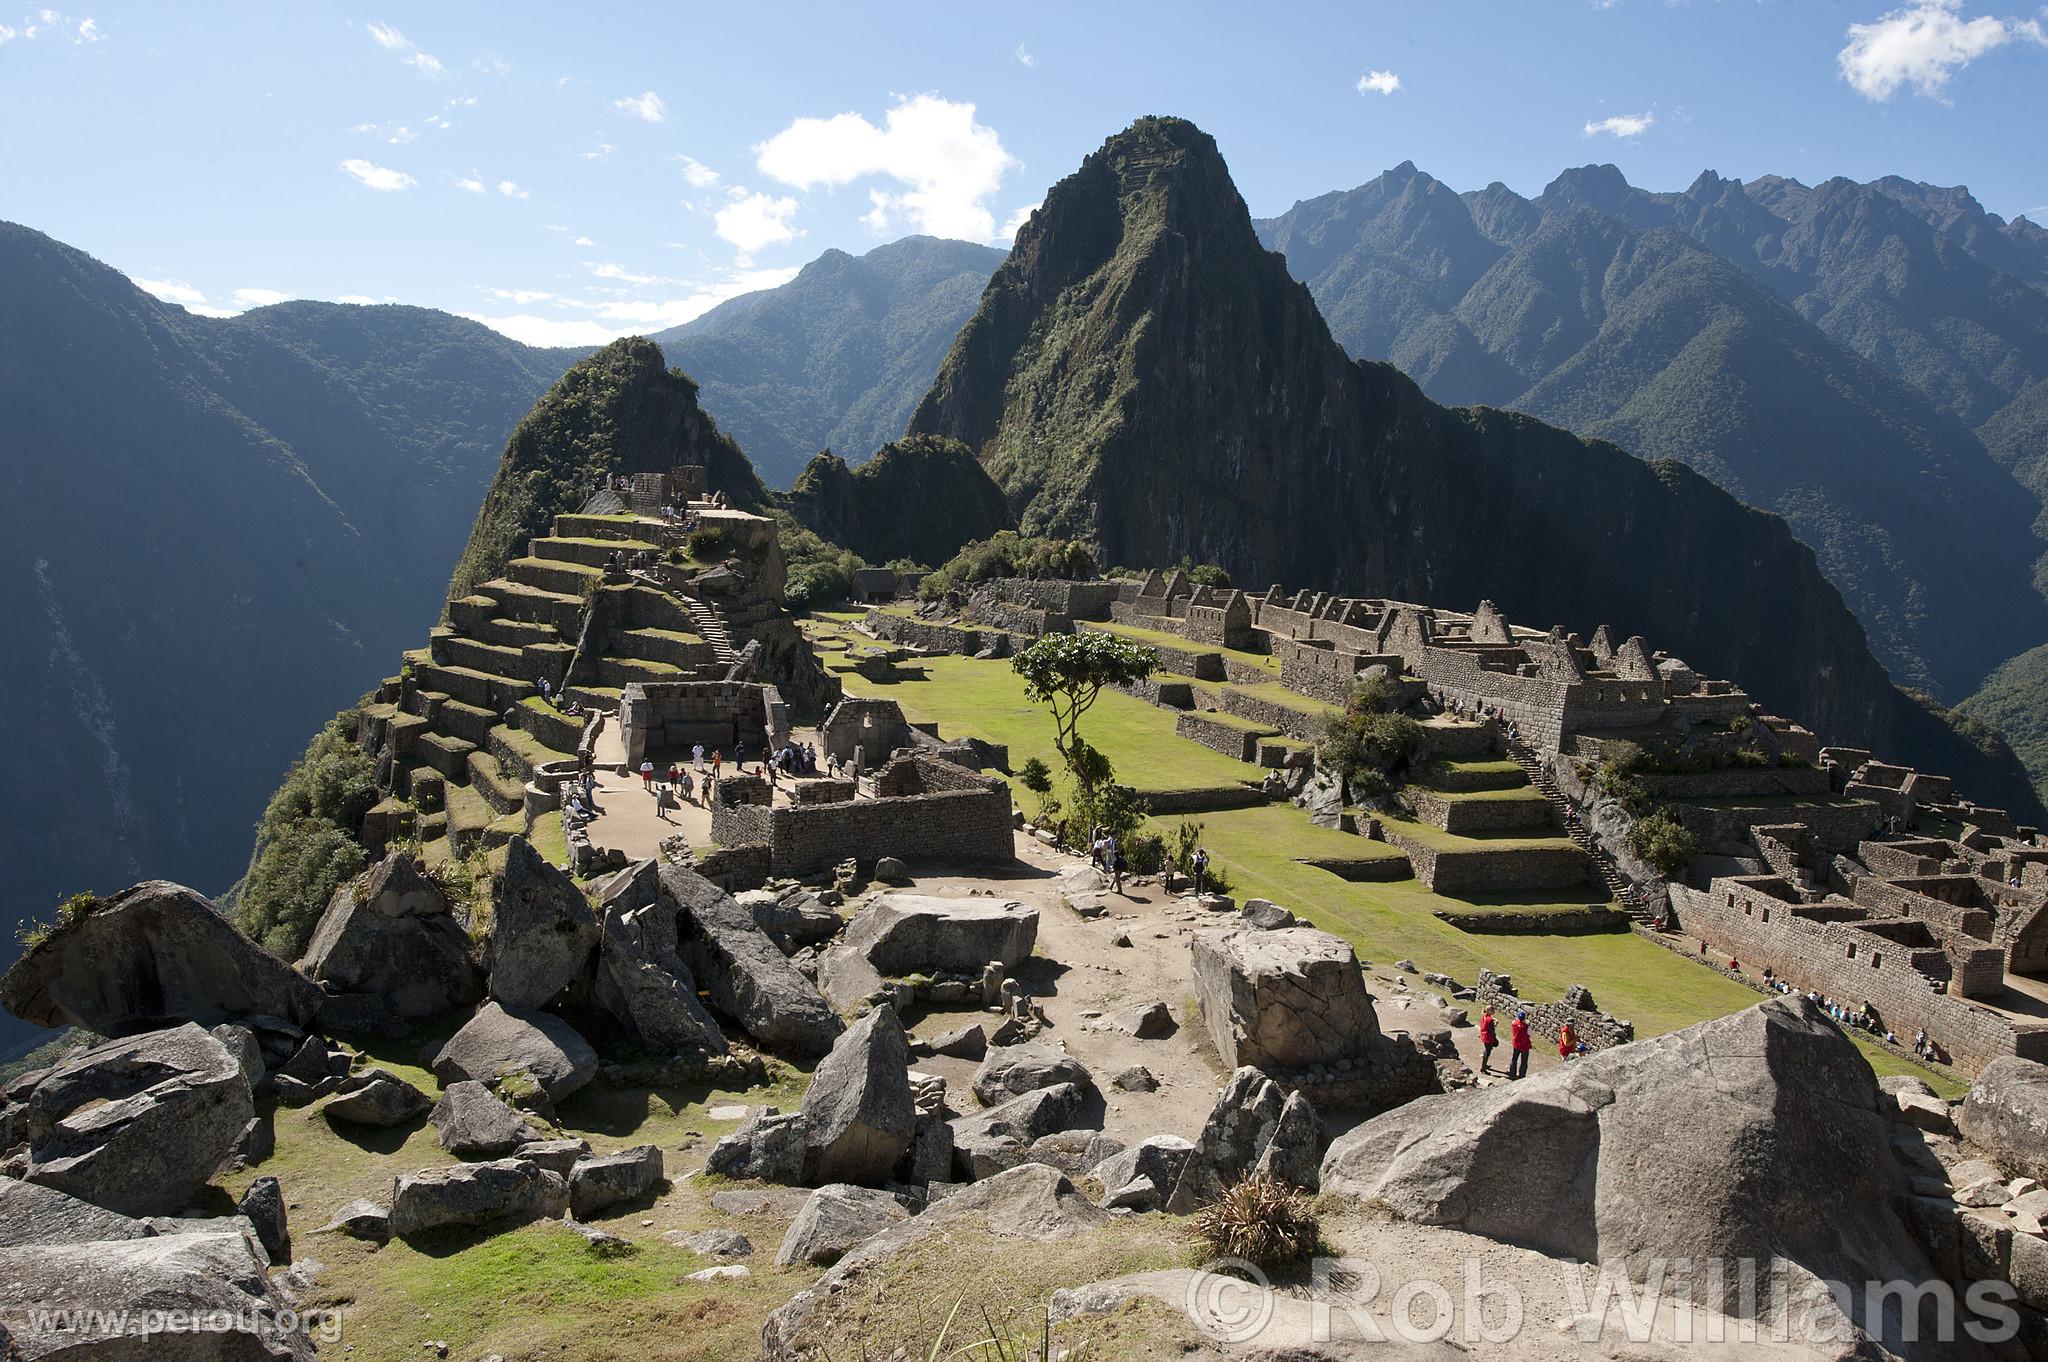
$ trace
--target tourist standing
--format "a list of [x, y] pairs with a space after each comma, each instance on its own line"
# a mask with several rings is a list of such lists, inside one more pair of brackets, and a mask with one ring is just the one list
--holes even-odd
[[1526, 1012], [1519, 1010], [1511, 1026], [1511, 1054], [1508, 1073], [1509, 1079], [1518, 1079], [1526, 1075], [1533, 1045]]
[[1103, 855], [1103, 868], [1111, 875], [1113, 891], [1123, 894], [1123, 860], [1118, 846], [1114, 838], [1105, 836]]
[[1194, 894], [1199, 898], [1205, 893], [1206, 883], [1206, 874], [1209, 863], [1209, 858], [1205, 848], [1198, 847], [1191, 858], [1190, 867], [1193, 883]]
[[694, 765], [700, 771], [704, 769], [706, 752], [702, 743], [697, 743], [692, 748]]
[[1498, 1044], [1496, 1017], [1490, 1005], [1484, 1008], [1479, 1029], [1479, 1036], [1482, 1047], [1481, 1073], [1490, 1073], [1491, 1056]]
[[675, 805], [675, 800], [671, 791], [672, 787], [665, 784], [656, 788], [657, 812], [657, 817], [660, 821], [671, 822], [670, 811]]
[[1558, 1039], [1558, 1052], [1561, 1059], [1568, 1060], [1575, 1058], [1577, 1050], [1577, 1040], [1575, 1028], [1568, 1019], [1561, 1026]]
[[672, 761], [667, 767], [665, 777], [667, 785], [673, 790], [679, 785], [682, 775], [681, 771], [676, 763]]
[[707, 793], [715, 786], [720, 777], [722, 762], [722, 749], [714, 749], [711, 755], [710, 762], [711, 786], [707, 787]]
[[680, 793], [683, 800], [694, 803], [694, 795], [695, 789], [694, 782], [688, 771], [683, 771], [680, 777]]
[[654, 767], [651, 761], [644, 758], [638, 769], [643, 782], [643, 788], [651, 793], [653, 789]]

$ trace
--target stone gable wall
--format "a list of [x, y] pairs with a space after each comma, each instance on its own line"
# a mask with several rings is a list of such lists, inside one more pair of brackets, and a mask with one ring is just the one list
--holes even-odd
[[800, 876], [826, 869], [852, 857], [867, 865], [882, 856], [960, 861], [1002, 861], [1015, 855], [1009, 791], [1001, 782], [982, 781], [980, 789], [948, 789], [935, 793], [800, 806], [713, 808], [712, 839], [721, 847], [765, 846], [771, 876]]

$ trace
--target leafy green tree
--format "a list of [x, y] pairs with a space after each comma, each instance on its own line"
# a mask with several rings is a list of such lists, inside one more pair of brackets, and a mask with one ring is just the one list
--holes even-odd
[[1187, 571], [1187, 579], [1194, 585], [1205, 586], [1215, 589], [1228, 590], [1233, 584], [1230, 575], [1222, 566], [1211, 564], [1201, 564], [1190, 567]]
[[333, 891], [367, 866], [367, 857], [358, 840], [362, 820], [378, 799], [374, 760], [354, 742], [357, 710], [343, 710], [320, 731], [272, 797], [258, 826], [257, 843], [248, 871], [232, 895], [235, 919], [247, 935], [287, 960], [298, 958]]
[[1043, 580], [1078, 580], [1095, 576], [1097, 560], [1084, 542], [1023, 535], [1006, 529], [987, 539], [967, 544], [951, 559], [924, 579], [919, 592], [926, 599], [937, 599], [951, 589], [1001, 577], [1018, 577]]
[[1055, 745], [1074, 778], [1081, 795], [1091, 795], [1113, 775], [1110, 761], [1080, 738], [1079, 721], [1105, 688], [1135, 683], [1148, 677], [1158, 665], [1156, 655], [1149, 649], [1106, 632], [1086, 631], [1075, 634], [1046, 634], [1012, 659], [1013, 669], [1024, 679], [1027, 697], [1050, 708], [1055, 725]]
[[1034, 756], [1024, 762], [1017, 773], [1018, 782], [1036, 797], [1041, 818], [1046, 814], [1053, 786], [1051, 769], [1041, 758]]
[[1683, 825], [1669, 810], [1659, 809], [1638, 820], [1629, 831], [1629, 843], [1632, 851], [1668, 879], [1680, 874], [1692, 858], [1700, 853], [1701, 845], [1697, 835]]

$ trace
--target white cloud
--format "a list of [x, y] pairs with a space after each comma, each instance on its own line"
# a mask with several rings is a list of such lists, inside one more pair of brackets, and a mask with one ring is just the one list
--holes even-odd
[[368, 34], [379, 47], [399, 55], [404, 63], [430, 75], [440, 75], [445, 68], [437, 58], [421, 50], [393, 26], [372, 22], [366, 26]]
[[1037, 209], [1041, 203], [1034, 203], [1019, 208], [1006, 220], [998, 235], [1006, 242], [1013, 241], [1017, 232]]
[[611, 144], [602, 142], [592, 149], [579, 153], [581, 159], [588, 161], [595, 161], [607, 159], [616, 148]]
[[593, 239], [586, 235], [576, 237], [572, 244], [581, 247], [587, 247], [596, 245]]
[[485, 192], [486, 186], [481, 179], [473, 175], [469, 177], [457, 178], [454, 183], [457, 188], [470, 193], [481, 194]]
[[0, 47], [17, 38], [27, 41], [32, 41], [45, 37], [67, 38], [74, 44], [82, 45], [102, 42], [105, 36], [93, 17], [77, 20], [46, 7], [24, 19], [21, 30], [0, 24]]
[[719, 173], [688, 155], [679, 155], [677, 159], [680, 165], [682, 178], [692, 187], [702, 189], [716, 184], [720, 178]]
[[555, 296], [549, 291], [515, 289], [509, 290], [493, 288], [489, 291], [493, 297], [509, 301], [522, 306], [550, 300]]
[[1655, 118], [1653, 113], [1646, 112], [1638, 115], [1617, 115], [1585, 123], [1581, 134], [1588, 137], [1605, 134], [1624, 139], [1634, 139], [1654, 125]]
[[291, 295], [275, 290], [258, 288], [239, 288], [234, 291], [232, 298], [233, 303], [241, 308], [252, 308], [273, 305], [287, 301]]
[[591, 320], [547, 317], [524, 314], [494, 316], [464, 312], [465, 318], [482, 324], [516, 341], [537, 347], [563, 347], [600, 346], [626, 333]]
[[164, 301], [187, 306], [204, 303], [205, 297], [202, 291], [180, 279], [152, 280], [131, 276], [131, 282], [143, 291]]
[[756, 148], [758, 169], [775, 180], [799, 189], [846, 184], [868, 176], [883, 176], [909, 186], [905, 192], [870, 195], [875, 207], [868, 220], [909, 219], [919, 230], [941, 236], [986, 240], [995, 234], [995, 221], [988, 205], [1008, 171], [1019, 164], [1002, 145], [997, 131], [974, 121], [975, 105], [928, 95], [900, 98], [879, 128], [859, 114], [845, 113], [829, 118], [801, 118]]
[[417, 182], [412, 176], [401, 171], [378, 166], [366, 160], [352, 158], [340, 162], [340, 168], [368, 188], [383, 192], [401, 191], [415, 186]]
[[497, 192], [502, 196], [519, 199], [525, 199], [530, 197], [529, 191], [520, 188], [516, 182], [505, 178], [497, 183]]
[[614, 101], [614, 109], [650, 123], [659, 123], [666, 119], [666, 105], [659, 95], [652, 91], [648, 91], [637, 97], [625, 97]]
[[629, 272], [617, 264], [609, 263], [583, 262], [595, 277], [639, 285], [672, 282], [656, 276], [642, 275]]
[[87, 17], [78, 24], [75, 30], [74, 41], [82, 43], [96, 43], [102, 40], [103, 36], [93, 18]]
[[1367, 74], [1358, 78], [1355, 89], [1362, 95], [1374, 92], [1384, 95], [1391, 95], [1401, 88], [1401, 78], [1391, 71], [1371, 70]]
[[338, 297], [334, 301], [341, 304], [358, 305], [376, 305], [377, 299], [368, 296], [356, 294], [349, 294]]
[[484, 74], [502, 78], [511, 75], [513, 67], [495, 53], [488, 53], [474, 61], [473, 67]]
[[[735, 269], [701, 281], [658, 281], [681, 286], [683, 292], [677, 295], [640, 299], [582, 300], [556, 297], [552, 300], [558, 309], [589, 314], [577, 317], [547, 316], [524, 313], [502, 316], [464, 314], [522, 343], [541, 346], [597, 346], [623, 335], [651, 333], [688, 322], [731, 298], [759, 290], [780, 286], [796, 276], [797, 267], [770, 269]], [[493, 294], [521, 302], [519, 291], [492, 290]], [[528, 301], [546, 301], [546, 295], [532, 295]]]
[[8, 42], [13, 40], [18, 36], [16, 30], [4, 24], [0, 24], [0, 46], [4, 46]]
[[1024, 43], [1019, 43], [1015, 49], [1015, 59], [1022, 65], [1028, 68], [1036, 66], [1036, 59], [1027, 49]]
[[717, 210], [714, 218], [716, 234], [733, 245], [742, 253], [749, 254], [766, 246], [789, 241], [802, 234], [790, 224], [798, 206], [795, 199], [733, 189], [731, 201]]
[[1966, 19], [1959, 14], [1961, 0], [1917, 0], [1870, 23], [1849, 25], [1846, 43], [1836, 57], [1840, 74], [1855, 90], [1871, 100], [1886, 101], [1905, 84], [1928, 98], [1940, 99], [1952, 75], [1977, 58], [2014, 40], [2048, 43], [2048, 35], [2038, 20], [2006, 20], [1988, 16]]

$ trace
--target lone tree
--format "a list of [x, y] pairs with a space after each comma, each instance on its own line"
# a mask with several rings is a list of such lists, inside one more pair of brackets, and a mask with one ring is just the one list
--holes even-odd
[[1150, 676], [1158, 662], [1151, 650], [1106, 632], [1089, 631], [1070, 634], [1047, 634], [1013, 658], [1013, 669], [1024, 678], [1028, 698], [1049, 705], [1056, 725], [1055, 745], [1082, 793], [1090, 794], [1111, 775], [1108, 761], [1081, 739], [1077, 726], [1081, 717], [1093, 704], [1104, 687], [1134, 683]]

